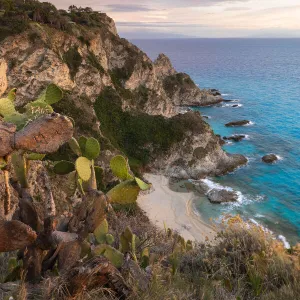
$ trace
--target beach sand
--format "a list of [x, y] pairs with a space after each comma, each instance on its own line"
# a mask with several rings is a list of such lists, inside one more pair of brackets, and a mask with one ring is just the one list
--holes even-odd
[[193, 200], [196, 196], [195, 192], [187, 189], [184, 181], [180, 181], [176, 183], [169, 183], [169, 178], [161, 175], [145, 174], [145, 178], [152, 183], [153, 187], [150, 193], [141, 195], [138, 200], [138, 204], [146, 213], [151, 221], [157, 226], [162, 229], [164, 229], [164, 223], [168, 227], [176, 231], [187, 240], [191, 240], [201, 242], [205, 242], [207, 239], [212, 240], [216, 234], [216, 230], [213, 226], [208, 224], [201, 220], [201, 216], [195, 213], [193, 207]]

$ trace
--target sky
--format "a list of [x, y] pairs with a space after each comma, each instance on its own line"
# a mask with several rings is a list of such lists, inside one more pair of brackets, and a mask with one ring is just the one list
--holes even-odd
[[131, 39], [138, 38], [234, 38], [278, 38], [289, 38], [296, 37], [300, 38], [300, 0], [149, 0], [143, 1], [131, 0], [49, 0], [59, 8], [66, 8], [72, 4], [83, 7], [87, 6], [91, 7], [95, 10], [105, 12], [115, 20], [120, 36]]

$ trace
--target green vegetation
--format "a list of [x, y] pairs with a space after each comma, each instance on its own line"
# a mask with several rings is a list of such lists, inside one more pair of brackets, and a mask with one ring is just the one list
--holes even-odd
[[182, 89], [191, 88], [195, 87], [195, 84], [191, 78], [187, 74], [183, 73], [177, 73], [177, 74], [166, 77], [163, 82], [164, 88], [169, 96], [172, 97], [174, 92], [174, 87], [176, 87]]
[[123, 111], [121, 105], [121, 99], [118, 93], [108, 86], [95, 101], [94, 108], [98, 118], [101, 122], [101, 129], [105, 136], [108, 137], [114, 146], [122, 150], [126, 155], [134, 160], [138, 160], [144, 165], [148, 163], [155, 156], [169, 150], [174, 144], [180, 142], [186, 134], [187, 131], [198, 131], [199, 127], [208, 126], [191, 116], [187, 117], [183, 116], [178, 116], [170, 119], [159, 116], [153, 116], [146, 114]]
[[66, 53], [64, 53], [63, 58], [70, 70], [70, 75], [73, 80], [82, 62], [82, 58], [78, 51], [78, 47], [70, 47]]
[[[90, 27], [98, 27], [100, 28], [104, 26], [103, 18], [108, 18], [105, 14], [93, 11], [90, 7], [81, 8], [83, 7], [77, 7], [73, 5], [69, 7], [68, 11], [64, 10], [59, 10], [52, 4], [48, 2], [40, 2], [36, 0], [0, 0], [0, 41], [10, 35], [20, 33], [29, 28], [30, 22], [37, 22], [43, 24], [62, 30], [66, 30], [74, 23]], [[84, 40], [85, 44], [89, 41]]]

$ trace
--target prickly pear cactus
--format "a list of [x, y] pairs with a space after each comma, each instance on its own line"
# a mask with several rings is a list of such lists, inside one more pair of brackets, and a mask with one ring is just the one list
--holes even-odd
[[11, 162], [13, 166], [16, 176], [19, 182], [23, 188], [27, 188], [28, 187], [27, 174], [27, 166], [26, 161], [24, 157], [25, 156], [20, 153], [16, 152], [12, 154], [11, 158]]
[[59, 87], [54, 84], [50, 84], [40, 95], [36, 101], [39, 102], [43, 102], [49, 105], [56, 103], [61, 100], [63, 96], [63, 92], [62, 91]]
[[150, 187], [151, 186], [140, 179], [136, 177], [135, 176], [135, 180], [138, 185], [140, 189], [144, 191], [149, 189]]
[[86, 140], [85, 147], [84, 156], [91, 160], [93, 160], [97, 158], [99, 156], [100, 152], [100, 146], [98, 141], [94, 138], [89, 138]]
[[132, 233], [131, 229], [128, 227], [126, 227], [125, 231], [121, 234], [120, 239], [120, 249], [122, 253], [130, 252], [135, 260], [137, 261], [136, 256], [136, 235]]
[[141, 254], [141, 267], [145, 269], [145, 268], [149, 266], [150, 258], [149, 252], [149, 248], [144, 248]]
[[75, 164], [76, 170], [80, 178], [84, 181], [88, 181], [91, 177], [91, 161], [85, 157], [80, 157], [76, 160]]
[[75, 166], [72, 162], [66, 161], [62, 160], [64, 161], [60, 161], [56, 163], [55, 164], [53, 170], [56, 174], [61, 175], [65, 175], [70, 173], [75, 170]]
[[112, 245], [114, 243], [115, 239], [113, 235], [109, 234], [107, 234], [106, 237], [106, 243], [110, 245]]
[[133, 178], [129, 173], [129, 168], [126, 160], [123, 156], [119, 155], [113, 157], [110, 162], [110, 167], [114, 175], [123, 181], [126, 180], [133, 179]]
[[107, 194], [111, 201], [111, 202], [121, 204], [128, 204], [135, 203], [137, 199], [140, 189], [139, 187], [134, 180], [128, 180], [123, 182], [122, 182], [109, 191]]
[[68, 141], [68, 143], [72, 151], [78, 156], [82, 156], [82, 152], [79, 144], [77, 140], [73, 137]]
[[16, 111], [15, 108], [13, 101], [8, 98], [1, 98], [0, 101], [0, 115], [3, 117], [9, 116], [16, 113], [18, 112]]
[[106, 236], [108, 233], [108, 223], [106, 219], [104, 219], [99, 226], [95, 229], [94, 233], [96, 240], [98, 244], [106, 243]]
[[103, 244], [94, 248], [93, 253], [95, 255], [103, 255], [112, 262], [112, 263], [115, 267], [119, 268], [123, 265], [124, 257], [123, 253], [122, 253], [109, 245]]

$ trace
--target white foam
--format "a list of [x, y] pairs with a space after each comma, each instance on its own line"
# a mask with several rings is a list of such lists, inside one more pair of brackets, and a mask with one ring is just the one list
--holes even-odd
[[250, 126], [255, 125], [255, 122], [251, 121], [247, 124], [243, 126]]
[[231, 94], [223, 93], [220, 95], [225, 96], [229, 96]]
[[259, 218], [264, 218], [265, 216], [261, 214], [258, 213], [254, 215], [256, 216], [254, 217]]
[[287, 240], [283, 235], [279, 235], [278, 238], [278, 239], [282, 241], [284, 246], [286, 249], [290, 249], [291, 248], [290, 244]]
[[279, 160], [283, 160], [284, 158], [282, 156], [276, 155], [277, 159]]

